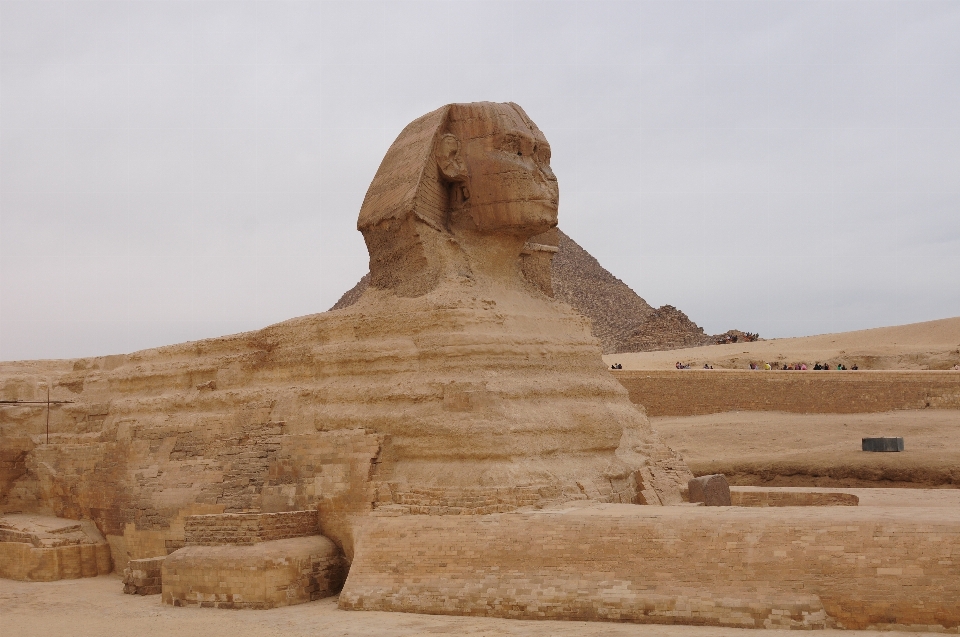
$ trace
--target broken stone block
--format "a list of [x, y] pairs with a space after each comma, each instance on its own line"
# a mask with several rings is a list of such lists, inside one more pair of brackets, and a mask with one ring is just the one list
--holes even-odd
[[123, 582], [124, 586], [123, 592], [127, 594], [149, 595], [162, 594], [162, 566], [165, 556], [130, 560], [124, 572]]
[[904, 442], [902, 437], [873, 437], [869, 438], [862, 438], [862, 450], [873, 452], [900, 452], [904, 450]]
[[728, 482], [723, 474], [714, 474], [691, 479], [688, 483], [689, 501], [693, 503], [701, 502], [706, 506], [731, 506], [731, 494]]

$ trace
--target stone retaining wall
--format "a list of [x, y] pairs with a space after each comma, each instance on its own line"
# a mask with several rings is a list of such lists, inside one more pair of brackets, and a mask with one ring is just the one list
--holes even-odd
[[872, 626], [941, 627], [955, 632], [960, 624], [960, 576], [960, 512], [945, 509], [875, 510], [850, 507], [797, 507], [754, 509], [723, 507], [601, 505], [559, 512], [518, 513], [483, 516], [408, 516], [373, 518], [365, 529], [339, 602], [340, 608], [534, 619], [596, 620], [751, 627], [814, 628], [835, 626], [857, 630]]
[[839, 492], [807, 492], [746, 490], [731, 488], [731, 502], [732, 506], [751, 507], [820, 506], [858, 506], [859, 502], [858, 496], [852, 494]]
[[335, 594], [341, 588], [346, 568], [341, 552], [333, 542], [322, 536], [313, 536], [263, 542], [246, 546], [191, 546], [180, 549], [165, 558], [162, 568], [162, 603], [177, 606], [265, 609], [301, 603]]
[[960, 409], [960, 371], [745, 371], [723, 370], [668, 370], [634, 371], [612, 372], [630, 394], [631, 402], [645, 406], [648, 416], [686, 416], [735, 411], [781, 411], [799, 413], [864, 413], [927, 408]]
[[314, 535], [319, 534], [318, 521], [318, 514], [316, 510], [294, 511], [270, 513], [188, 515], [185, 519], [185, 546], [249, 545], [261, 542]]
[[0, 543], [0, 578], [28, 581], [52, 581], [85, 577], [93, 577], [112, 572], [112, 564], [109, 546], [105, 543], [87, 543], [38, 548], [29, 543], [5, 541]]

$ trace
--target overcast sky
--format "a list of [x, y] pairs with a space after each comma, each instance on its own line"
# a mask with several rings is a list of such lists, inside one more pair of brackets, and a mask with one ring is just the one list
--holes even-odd
[[328, 308], [367, 271], [367, 254], [355, 222], [364, 193], [390, 143], [407, 122], [446, 103], [485, 100], [518, 102], [550, 139], [561, 192], [560, 227], [653, 305], [674, 304], [712, 334], [735, 328], [775, 337], [840, 331], [960, 316], [960, 2], [734, 2], [703, 2], [3, 2], [0, 6], [0, 359], [57, 358], [117, 353], [252, 329]]

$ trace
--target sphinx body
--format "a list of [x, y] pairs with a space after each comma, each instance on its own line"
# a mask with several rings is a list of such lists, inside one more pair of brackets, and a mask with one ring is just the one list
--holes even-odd
[[480, 514], [584, 500], [655, 505], [677, 503], [690, 474], [682, 459], [662, 444], [618, 382], [607, 372], [585, 319], [551, 296], [549, 268], [559, 198], [545, 137], [516, 104], [448, 105], [409, 124], [388, 152], [364, 200], [358, 224], [370, 252], [371, 286], [357, 303], [345, 309], [290, 320], [258, 331], [117, 356], [69, 361], [1, 364], [0, 383], [6, 400], [38, 398], [49, 386], [54, 399], [74, 401], [51, 411], [51, 437], [45, 443], [43, 407], [23, 406], [0, 411], [0, 511], [43, 511], [66, 517], [94, 519], [112, 545], [115, 561], [165, 554], [183, 542], [183, 517], [198, 513], [295, 510], [319, 506], [322, 530], [351, 557], [355, 538], [367, 516], [387, 513]]

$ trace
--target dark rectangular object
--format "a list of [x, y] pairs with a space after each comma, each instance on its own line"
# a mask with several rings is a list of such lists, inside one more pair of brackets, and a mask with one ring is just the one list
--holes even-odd
[[874, 438], [862, 438], [862, 450], [873, 452], [900, 452], [904, 450], [904, 441], [902, 437], [878, 437]]

